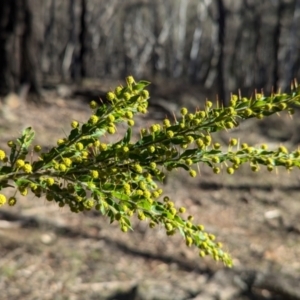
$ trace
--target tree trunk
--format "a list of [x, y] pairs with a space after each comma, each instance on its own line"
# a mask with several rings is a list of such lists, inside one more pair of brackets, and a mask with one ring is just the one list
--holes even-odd
[[39, 35], [37, 33], [38, 26], [33, 27], [32, 16], [33, 12], [32, 8], [36, 9], [38, 8], [31, 5], [30, 0], [2, 0], [0, 11], [0, 94], [4, 95], [10, 92], [20, 93], [25, 89], [21, 87], [27, 86], [29, 92], [36, 96], [40, 96], [40, 86], [41, 74], [39, 66], [39, 60], [40, 48], [38, 42]]
[[226, 29], [225, 27], [226, 13], [224, 5], [223, 0], [219, 0], [217, 1], [218, 11], [218, 34], [219, 52], [219, 56], [217, 66], [217, 84], [218, 88], [219, 98], [224, 105], [228, 104], [226, 97], [225, 89], [224, 84], [224, 55], [225, 35]]

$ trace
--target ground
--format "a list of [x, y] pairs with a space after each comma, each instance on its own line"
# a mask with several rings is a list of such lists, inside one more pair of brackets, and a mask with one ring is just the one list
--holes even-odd
[[[134, 231], [126, 234], [121, 233], [117, 224], [109, 224], [109, 220], [95, 212], [73, 214], [66, 208], [61, 209], [43, 199], [38, 199], [30, 195], [26, 198], [19, 198], [18, 204], [13, 209], [6, 206], [0, 209], [0, 281], [1, 299], [131, 299], [135, 300], [170, 299], [205, 299], [300, 299], [300, 260], [300, 209], [299, 186], [300, 173], [297, 169], [289, 173], [282, 169], [275, 174], [263, 169], [255, 174], [246, 166], [231, 177], [224, 172], [216, 176], [208, 167], [200, 166], [201, 174], [193, 180], [183, 172], [168, 174], [167, 182], [163, 187], [165, 194], [169, 195], [178, 206], [184, 205], [197, 221], [205, 225], [207, 231], [214, 233], [234, 258], [234, 268], [230, 270], [208, 258], [200, 260], [196, 249], [187, 248], [181, 236], [166, 237], [163, 228], [149, 229], [146, 223], [134, 221]], [[88, 119], [90, 112], [86, 101], [69, 97], [62, 98], [58, 90], [45, 91], [45, 104], [38, 105], [25, 102], [13, 95], [2, 100], [0, 108], [0, 146], [4, 148], [7, 141], [18, 136], [25, 127], [32, 126], [36, 132], [36, 142], [47, 148], [54, 144], [70, 130], [70, 122], [74, 119], [82, 122]], [[235, 130], [214, 135], [215, 140], [225, 144], [232, 136], [255, 146], [265, 141], [271, 148], [282, 143], [290, 149], [298, 148], [300, 121], [300, 112], [296, 111], [293, 121], [286, 113], [263, 120], [248, 120]], [[186, 91], [172, 103], [155, 94], [148, 117], [137, 117], [137, 128], [150, 124], [170, 109], [178, 108], [183, 104], [202, 103], [195, 94]], [[120, 127], [119, 136], [124, 131]], [[8, 196], [13, 191], [7, 191]]]

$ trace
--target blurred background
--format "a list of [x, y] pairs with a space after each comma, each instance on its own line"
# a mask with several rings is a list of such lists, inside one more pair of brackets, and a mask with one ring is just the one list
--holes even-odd
[[19, 92], [22, 85], [29, 84], [31, 92], [39, 92], [41, 88], [63, 83], [80, 83], [83, 79], [92, 78], [100, 82], [104, 79], [121, 79], [129, 74], [158, 82], [178, 80], [183, 83], [196, 86], [200, 89], [212, 90], [221, 99], [226, 101], [230, 92], [236, 92], [239, 88], [246, 94], [252, 93], [254, 88], [268, 92], [280, 88], [284, 90], [288, 89], [292, 80], [299, 77], [299, 55], [300, 33], [298, 29], [300, 22], [300, 5], [298, 0], [247, 1], [219, 0], [194, 0], [140, 1], [136, 0], [120, 1], [54, 0], [36, 1], [32, 0], [12, 1], [1, 0], [0, 45], [0, 93], [4, 94], [10, 91]]
[[[0, 0], [0, 146], [5, 148], [7, 140], [16, 137], [27, 126], [33, 126], [37, 133], [36, 142], [46, 148], [52, 145], [69, 130], [72, 118], [84, 122], [90, 115], [86, 102], [103, 96], [122, 82], [127, 75], [151, 81], [149, 115], [136, 119], [138, 128], [173, 114], [183, 105], [191, 109], [202, 106], [206, 98], [227, 103], [231, 93], [241, 92], [249, 98], [255, 90], [268, 94], [276, 90], [289, 91], [292, 80], [300, 78], [300, 0], [109, 0]], [[149, 230], [146, 225], [135, 221], [135, 232], [122, 235], [117, 225], [109, 225], [106, 219], [95, 213], [76, 215], [31, 196], [21, 198], [15, 208], [3, 207], [0, 211], [0, 279], [1, 299], [131, 299], [135, 300], [232, 299], [300, 299], [300, 236], [299, 171], [294, 171], [290, 174], [283, 170], [271, 177], [265, 169], [255, 175], [246, 167], [233, 177], [213, 175], [209, 169], [201, 167], [201, 177], [191, 180], [183, 173], [170, 174], [164, 189], [179, 205], [183, 205], [222, 240], [235, 259], [235, 268], [231, 271], [208, 259], [198, 259], [196, 251], [186, 248], [180, 237], [166, 238], [163, 229]], [[216, 133], [215, 140], [227, 145], [229, 137], [237, 137], [253, 145], [265, 142], [272, 147], [283, 143], [290, 149], [298, 148], [300, 124], [298, 110], [293, 119], [284, 114], [263, 120], [250, 120], [228, 133]]]

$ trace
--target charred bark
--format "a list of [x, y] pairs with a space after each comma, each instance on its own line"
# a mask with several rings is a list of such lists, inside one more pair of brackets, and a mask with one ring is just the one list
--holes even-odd
[[277, 91], [278, 87], [278, 83], [280, 78], [279, 75], [279, 57], [278, 57], [280, 49], [281, 28], [282, 17], [284, 10], [284, 5], [283, 1], [279, 0], [278, 1], [279, 3], [277, 8], [276, 17], [277, 22], [276, 23], [274, 30], [273, 42], [274, 44], [274, 69], [272, 75], [273, 73], [273, 85], [274, 91]]
[[225, 38], [226, 26], [225, 28], [226, 22], [226, 12], [223, 0], [217, 0], [218, 12], [218, 34], [219, 52], [219, 56], [217, 66], [217, 82], [219, 98], [225, 106], [228, 102], [226, 98], [224, 82], [224, 52]]
[[39, 60], [40, 46], [38, 42], [38, 35], [33, 27], [32, 6], [29, 0], [3, 0], [0, 12], [0, 93], [3, 95], [11, 91], [19, 93], [25, 89], [21, 87], [27, 86], [27, 91], [35, 96], [41, 96], [40, 85], [41, 74], [39, 66]]

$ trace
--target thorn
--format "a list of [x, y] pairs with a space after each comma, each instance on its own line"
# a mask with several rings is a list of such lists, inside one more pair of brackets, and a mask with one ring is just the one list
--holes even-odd
[[296, 89], [298, 87], [298, 83], [296, 78], [294, 78], [294, 85]]
[[237, 149], [238, 152], [240, 148], [240, 138], [238, 138]]
[[278, 88], [278, 94], [281, 94], [281, 88]]
[[173, 112], [173, 115], [175, 123], [177, 123], [177, 119], [176, 118], [175, 112]]
[[200, 166], [199, 165], [199, 161], [197, 164], [197, 168], [200, 176], [201, 176]]

